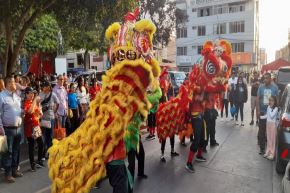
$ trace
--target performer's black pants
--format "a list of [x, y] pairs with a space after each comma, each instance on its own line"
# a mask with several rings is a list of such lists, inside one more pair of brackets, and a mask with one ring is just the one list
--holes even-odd
[[128, 152], [128, 161], [129, 163], [128, 168], [134, 180], [135, 166], [135, 157], [137, 158], [138, 162], [138, 175], [144, 175], [144, 170], [145, 158], [145, 154], [142, 142], [143, 141], [139, 140], [139, 152], [132, 150]]
[[129, 193], [129, 189], [128, 178], [126, 171], [126, 166], [124, 165], [113, 165], [107, 164], [106, 167], [107, 173], [107, 177], [108, 175], [110, 185], [113, 187], [113, 193]]
[[[172, 150], [174, 150], [175, 136], [174, 134], [170, 139], [171, 149]], [[164, 154], [166, 142], [166, 138], [165, 140], [162, 140], [161, 145], [161, 153]]]
[[194, 138], [190, 147], [190, 150], [194, 152], [197, 152], [198, 148], [204, 148], [205, 146], [203, 123], [203, 119], [200, 117], [192, 117], [191, 119], [192, 125], [194, 132]]
[[216, 143], [215, 136], [216, 130], [215, 128], [216, 124], [216, 120], [215, 118], [211, 116], [210, 109], [207, 109], [204, 114], [204, 119], [206, 123], [207, 133], [206, 147], [208, 145], [209, 139], [210, 137], [210, 144], [214, 144]]

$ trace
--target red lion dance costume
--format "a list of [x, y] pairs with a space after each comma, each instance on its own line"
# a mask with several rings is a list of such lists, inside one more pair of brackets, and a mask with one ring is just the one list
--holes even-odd
[[188, 112], [188, 105], [192, 98], [197, 94], [206, 93], [210, 95], [214, 95], [215, 101], [218, 105], [220, 102], [220, 94], [226, 90], [227, 82], [231, 72], [232, 62], [230, 55], [231, 55], [231, 44], [225, 40], [221, 40], [216, 42], [208, 41], [204, 44], [202, 52], [202, 57], [200, 61], [194, 65], [194, 67], [189, 76], [189, 81], [182, 85], [179, 93], [177, 97], [171, 99], [167, 102], [161, 104], [158, 109], [157, 114], [157, 131], [159, 139], [163, 140], [176, 134], [179, 133], [181, 137], [190, 135], [193, 131], [186, 131], [187, 127], [184, 127], [185, 123], [186, 115], [187, 110]]

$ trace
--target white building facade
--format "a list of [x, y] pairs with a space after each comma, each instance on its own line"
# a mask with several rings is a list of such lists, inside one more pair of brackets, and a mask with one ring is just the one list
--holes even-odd
[[259, 63], [258, 55], [259, 53], [259, 19], [258, 15], [259, 11], [259, 0], [177, 0], [177, 7], [187, 13], [189, 20], [181, 24], [177, 24], [176, 35], [177, 36], [176, 43], [177, 53], [176, 62], [179, 70], [186, 71], [190, 71], [193, 65], [201, 56], [202, 47], [205, 41], [210, 40], [214, 41], [220, 39], [225, 39], [231, 42], [233, 51], [232, 57], [234, 66], [240, 70], [245, 71], [249, 71], [254, 67], [258, 67]]

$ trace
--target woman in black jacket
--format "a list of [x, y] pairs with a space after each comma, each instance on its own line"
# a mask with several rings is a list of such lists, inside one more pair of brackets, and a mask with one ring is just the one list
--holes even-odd
[[247, 85], [243, 82], [243, 78], [240, 76], [239, 75], [237, 82], [234, 92], [234, 98], [233, 96], [235, 106], [236, 108], [236, 116], [235, 114], [236, 121], [236, 125], [238, 125], [238, 115], [240, 110], [241, 123], [241, 126], [244, 126], [243, 120], [244, 114], [243, 110], [244, 108], [244, 103], [246, 103], [248, 98], [248, 96]]

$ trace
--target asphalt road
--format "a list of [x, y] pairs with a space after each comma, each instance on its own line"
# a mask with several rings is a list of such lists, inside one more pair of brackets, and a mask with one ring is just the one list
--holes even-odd
[[[219, 118], [217, 119], [216, 136], [217, 140], [221, 145], [214, 148], [208, 148], [208, 153], [203, 155], [209, 160], [204, 163], [195, 163], [196, 173], [188, 173], [185, 167], [189, 146], [185, 147], [181, 146], [176, 136], [175, 150], [180, 153], [179, 157], [171, 158], [169, 140], [167, 141], [165, 154], [167, 161], [165, 164], [160, 162], [160, 145], [157, 139], [150, 141], [144, 141], [144, 146], [146, 155], [145, 166], [145, 172], [150, 178], [142, 180], [136, 179], [134, 189], [134, 193], [236, 193], [280, 193], [281, 181], [282, 177], [277, 175], [274, 168], [274, 162], [269, 161], [258, 154], [257, 137], [258, 127], [249, 125], [250, 120], [250, 106], [246, 103], [245, 114], [245, 127], [235, 126], [232, 120], [223, 121]], [[24, 177], [17, 179], [17, 183], [11, 184], [7, 184], [1, 181], [0, 184], [0, 193], [46, 193], [50, 192], [50, 183], [47, 173], [47, 168], [40, 169], [33, 173], [29, 171], [29, 165], [27, 160], [22, 160], [21, 169], [24, 173]], [[91, 193], [110, 193], [112, 190], [107, 179], [100, 184], [100, 189], [93, 189]], [[0, 178], [4, 177], [2, 171]], [[22, 154], [23, 159], [26, 156]]]

